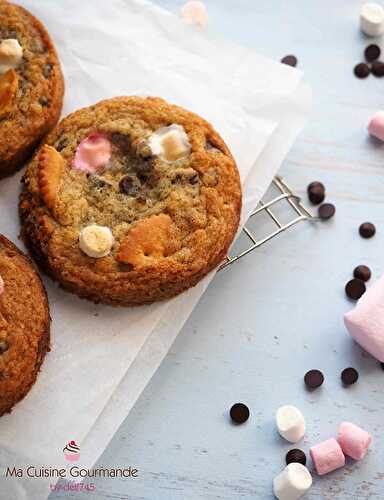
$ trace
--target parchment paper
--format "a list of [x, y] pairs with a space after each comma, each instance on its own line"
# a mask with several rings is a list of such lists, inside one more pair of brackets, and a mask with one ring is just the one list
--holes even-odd
[[[114, 95], [156, 95], [197, 112], [212, 123], [230, 147], [238, 163], [244, 191], [243, 223], [264, 193], [305, 121], [310, 101], [310, 92], [300, 72], [257, 55], [250, 50], [213, 39], [185, 25], [173, 15], [143, 0], [93, 0], [85, 3], [75, 0], [22, 0], [18, 1], [43, 21], [54, 39], [61, 59], [66, 81], [64, 114]], [[170, 301], [138, 308], [118, 309], [89, 303], [61, 290], [50, 279], [45, 279], [50, 301], [52, 318], [52, 351], [47, 356], [37, 382], [27, 397], [15, 407], [12, 413], [0, 419], [0, 499], [18, 498], [39, 499], [48, 497], [50, 479], [4, 479], [6, 467], [44, 466], [65, 467], [62, 450], [68, 440], [76, 439], [81, 449], [81, 467], [89, 468], [95, 463], [158, 367], [181, 328], [213, 277], [212, 273], [196, 287]], [[21, 173], [0, 182], [0, 232], [18, 243], [17, 199]]]

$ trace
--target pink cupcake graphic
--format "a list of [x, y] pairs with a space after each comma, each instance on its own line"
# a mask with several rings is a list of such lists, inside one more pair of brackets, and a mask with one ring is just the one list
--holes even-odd
[[72, 440], [65, 446], [63, 450], [64, 456], [67, 461], [74, 462], [79, 460], [80, 456], [80, 449], [77, 445], [75, 441]]

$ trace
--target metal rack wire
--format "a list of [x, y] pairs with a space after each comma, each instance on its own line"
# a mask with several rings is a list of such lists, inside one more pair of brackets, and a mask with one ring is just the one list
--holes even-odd
[[[280, 176], [276, 176], [273, 181], [271, 188], [278, 194], [268, 201], [260, 201], [259, 204], [251, 214], [247, 224], [243, 227], [242, 232], [246, 235], [248, 242], [247, 248], [236, 255], [228, 255], [225, 262], [220, 266], [219, 270], [223, 269], [251, 252], [273, 238], [302, 221], [316, 222], [320, 219], [308, 211], [301, 201], [300, 197], [296, 195], [293, 191]], [[252, 219], [262, 213], [267, 214], [272, 221], [276, 229], [260, 239], [257, 238], [254, 234], [247, 226]], [[284, 203], [288, 204], [291, 211], [292, 215], [288, 222], [282, 222], [272, 210], [272, 208]]]

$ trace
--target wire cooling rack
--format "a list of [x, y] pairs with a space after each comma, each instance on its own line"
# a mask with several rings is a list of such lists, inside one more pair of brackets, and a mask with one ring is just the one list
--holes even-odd
[[[264, 198], [257, 207], [251, 214], [247, 224], [243, 227], [242, 232], [246, 237], [246, 248], [233, 256], [228, 255], [225, 262], [220, 266], [219, 271], [240, 259], [268, 241], [290, 228], [302, 221], [316, 222], [320, 219], [308, 211], [301, 201], [301, 200], [280, 176], [276, 176], [273, 181], [271, 187]], [[273, 224], [274, 229], [265, 236], [259, 239], [250, 228], [251, 224], [257, 216], [261, 216], [262, 214], [267, 215], [269, 219]], [[283, 221], [281, 217], [276, 215], [275, 210], [281, 212], [281, 209], [289, 209], [290, 218]], [[273, 197], [268, 200], [267, 195], [273, 193]]]

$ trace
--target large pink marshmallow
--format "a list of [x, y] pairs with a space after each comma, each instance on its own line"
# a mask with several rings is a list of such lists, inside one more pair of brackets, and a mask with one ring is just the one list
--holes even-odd
[[344, 319], [345, 324], [351, 336], [369, 353], [381, 362], [384, 362], [384, 276], [383, 276], [371, 286], [358, 301], [354, 309], [345, 314]]
[[384, 111], [378, 111], [370, 120], [368, 126], [368, 130], [369, 134], [383, 141], [384, 141]]
[[345, 457], [341, 448], [339, 444], [335, 438], [331, 438], [310, 448], [310, 454], [316, 470], [319, 475], [323, 475], [333, 471], [345, 465]]
[[89, 173], [100, 173], [109, 161], [111, 156], [111, 144], [109, 140], [105, 135], [98, 133], [93, 133], [81, 141], [77, 148], [73, 162], [73, 168]]
[[372, 438], [370, 434], [354, 424], [349, 422], [343, 422], [339, 428], [337, 440], [344, 454], [349, 456], [355, 460], [360, 460], [364, 458], [372, 441]]

